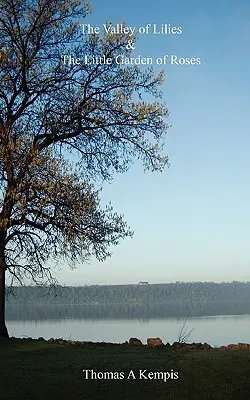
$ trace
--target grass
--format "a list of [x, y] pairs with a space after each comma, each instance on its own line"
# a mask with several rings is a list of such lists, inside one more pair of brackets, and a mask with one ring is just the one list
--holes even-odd
[[[26, 341], [0, 341], [0, 400], [7, 400], [82, 400], [87, 399], [106, 400], [131, 400], [136, 399], [151, 400], [187, 400], [191, 399], [208, 400], [242, 400], [250, 398], [250, 350], [231, 351], [223, 350], [193, 351], [159, 348], [150, 348], [67, 347], [35, 341]], [[177, 371], [179, 375], [179, 380], [162, 380], [126, 379], [131, 368], [138, 377], [138, 370], [157, 371]], [[93, 369], [97, 371], [116, 371], [125, 373], [125, 378], [121, 380], [85, 380], [82, 369]]]

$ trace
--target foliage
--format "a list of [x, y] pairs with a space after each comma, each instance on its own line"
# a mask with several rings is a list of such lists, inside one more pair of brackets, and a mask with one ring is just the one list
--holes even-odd
[[92, 253], [101, 261], [109, 254], [105, 246], [118, 243], [118, 238], [133, 233], [126, 229], [126, 225], [120, 216], [114, 213], [110, 204], [105, 210], [100, 210], [98, 192], [93, 190], [92, 185], [84, 181], [79, 181], [77, 173], [69, 173], [70, 168], [67, 164], [50, 157], [43, 164], [43, 169], [36, 165], [30, 167], [25, 180], [23, 179], [22, 184], [16, 196], [16, 200], [13, 206], [11, 222], [6, 238], [6, 260], [10, 273], [21, 282], [23, 277], [30, 278], [37, 283], [46, 275], [50, 277], [50, 268], [43, 266], [48, 259], [59, 260], [65, 258], [74, 265], [74, 261], [87, 260]]
[[[86, 17], [90, 10], [90, 4], [81, 0], [0, 0], [1, 15], [0, 20], [0, 251], [6, 268], [18, 282], [28, 277], [37, 282], [45, 278], [51, 279], [51, 267], [45, 267], [45, 261], [66, 258], [73, 266], [78, 260], [86, 261], [92, 253], [101, 261], [110, 255], [109, 246], [132, 234], [121, 216], [114, 213], [110, 205], [105, 209], [100, 209], [99, 192], [92, 186], [95, 181], [111, 180], [114, 172], [124, 173], [135, 158], [140, 159], [146, 169], [162, 171], [168, 163], [168, 158], [162, 152], [163, 141], [168, 127], [165, 120], [169, 112], [161, 100], [160, 86], [163, 80], [163, 72], [156, 76], [152, 69], [141, 70], [136, 66], [125, 66], [114, 61], [117, 56], [129, 56], [130, 52], [126, 47], [128, 37], [124, 34], [97, 36], [83, 36], [77, 21]], [[103, 55], [113, 59], [112, 65], [98, 64], [70, 64], [62, 62], [64, 54], [75, 57], [86, 55]], [[156, 101], [144, 101], [145, 95]], [[67, 162], [69, 156], [72, 162]]]
[[7, 300], [9, 304], [65, 304], [100, 304], [123, 303], [137, 304], [142, 303], [161, 303], [165, 304], [166, 310], [172, 307], [172, 303], [188, 306], [183, 308], [184, 312], [184, 316], [193, 314], [197, 304], [201, 305], [200, 315], [208, 309], [208, 305], [214, 305], [212, 313], [214, 313], [216, 308], [222, 303], [229, 306], [227, 310], [224, 306], [223, 313], [228, 313], [230, 309], [238, 304], [249, 304], [250, 300], [250, 282], [215, 283], [213, 282], [175, 282], [177, 283], [140, 285], [136, 284], [132, 285], [104, 285], [76, 286], [78, 287], [54, 285], [49, 287], [42, 287], [28, 286], [8, 288], [8, 295]]

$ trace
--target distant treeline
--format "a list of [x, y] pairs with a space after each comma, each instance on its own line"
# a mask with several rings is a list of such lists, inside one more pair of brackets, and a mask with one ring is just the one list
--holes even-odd
[[199, 282], [190, 282], [188, 283], [180, 282], [163, 284], [125, 285], [98, 285], [78, 287], [57, 285], [48, 287], [38, 286], [24, 286], [7, 288], [7, 304], [11, 305], [18, 304], [88, 304], [129, 303], [171, 302], [178, 303], [190, 303], [223, 302], [227, 303], [244, 302], [250, 302], [250, 282], [233, 282], [229, 283]]

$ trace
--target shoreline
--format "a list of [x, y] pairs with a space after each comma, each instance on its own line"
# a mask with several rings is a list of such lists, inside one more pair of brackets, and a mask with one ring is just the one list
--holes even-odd
[[47, 340], [42, 337], [36, 338], [29, 337], [25, 338], [9, 337], [11, 338], [0, 338], [0, 344], [4, 342], [5, 343], [15, 344], [29, 342], [41, 342], [49, 344], [70, 347], [88, 347], [131, 348], [138, 348], [142, 349], [151, 348], [164, 349], [187, 350], [201, 350], [205, 351], [212, 350], [250, 350], [250, 343], [241, 343], [241, 342], [218, 346], [212, 346], [204, 341], [204, 343], [198, 342], [192, 342], [188, 343], [184, 342], [175, 342], [171, 345], [169, 342], [165, 343], [159, 343], [160, 338], [150, 338], [146, 341], [149, 343], [142, 343], [140, 339], [134, 338], [130, 338], [129, 340], [122, 343], [104, 342], [81, 341], [73, 340], [66, 340], [62, 338], [51, 338]]

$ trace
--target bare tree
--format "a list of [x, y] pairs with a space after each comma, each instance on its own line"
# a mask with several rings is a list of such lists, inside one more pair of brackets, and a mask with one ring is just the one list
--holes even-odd
[[[90, 4], [81, 0], [0, 0], [0, 207], [0, 337], [8, 336], [4, 318], [5, 274], [7, 269], [20, 283], [27, 275], [36, 282], [51, 277], [51, 270], [46, 265], [46, 261], [63, 257], [73, 264], [81, 260], [86, 261], [92, 253], [101, 261], [110, 255], [108, 248], [111, 244], [117, 244], [121, 238], [133, 235], [121, 216], [114, 213], [111, 206], [101, 210], [99, 202], [99, 192], [94, 189], [95, 181], [111, 180], [114, 173], [125, 172], [135, 158], [141, 159], [145, 169], [160, 171], [168, 164], [168, 158], [163, 155], [162, 144], [168, 126], [165, 121], [168, 112], [161, 100], [160, 86], [163, 80], [163, 72], [156, 76], [151, 68], [142, 70], [136, 65], [127, 66], [117, 60], [131, 55], [127, 48], [128, 36], [124, 34], [83, 35], [78, 25], [90, 11]], [[112, 60], [111, 64], [99, 63], [65, 62], [70, 55], [75, 59], [85, 56], [104, 56]], [[151, 101], [142, 101], [145, 93]]]

